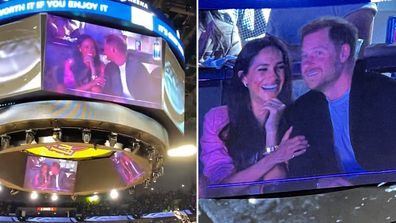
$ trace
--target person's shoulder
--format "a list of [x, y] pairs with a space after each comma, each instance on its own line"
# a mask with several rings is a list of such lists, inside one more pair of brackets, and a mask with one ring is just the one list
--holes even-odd
[[358, 75], [355, 79], [356, 83], [361, 87], [369, 89], [372, 89], [380, 91], [384, 91], [391, 90], [396, 91], [396, 80], [393, 79], [387, 76], [380, 73], [372, 72], [366, 72], [362, 73], [356, 73], [353, 75]]
[[105, 69], [115, 69], [113, 68], [118, 67], [118, 65], [117, 65], [113, 62], [112, 61], [110, 62], [105, 65]]
[[309, 91], [300, 97], [285, 109], [285, 116], [289, 118], [287, 119], [292, 119], [292, 117], [301, 118], [306, 116], [306, 115], [315, 113], [319, 112], [323, 109], [326, 104], [326, 100], [323, 94], [317, 91], [311, 90]]
[[136, 55], [138, 51], [136, 50], [128, 49], [127, 51], [127, 55], [128, 57]]
[[322, 100], [324, 96], [323, 95], [323, 94], [317, 91], [311, 90], [306, 93], [298, 98], [293, 104], [292, 106], [305, 106], [308, 104], [312, 104], [319, 100]]
[[207, 112], [205, 116], [208, 117], [217, 117], [215, 118], [223, 117], [227, 117], [228, 119], [228, 107], [224, 105], [225, 106], [220, 106], [212, 108]]
[[366, 71], [365, 76], [368, 81], [376, 81], [385, 84], [389, 84], [393, 85], [396, 84], [396, 81], [393, 79], [387, 76], [380, 73], [372, 72], [367, 72]]
[[130, 49], [128, 49], [127, 52], [127, 60], [139, 60], [141, 55], [138, 55], [142, 53], [136, 50]]
[[205, 114], [204, 121], [204, 125], [208, 126], [206, 127], [218, 128], [222, 128], [229, 122], [228, 113], [228, 107], [226, 106], [219, 106], [211, 109]]

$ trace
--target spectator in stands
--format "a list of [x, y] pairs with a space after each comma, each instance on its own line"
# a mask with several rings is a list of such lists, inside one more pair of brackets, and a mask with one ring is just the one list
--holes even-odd
[[330, 6], [323, 6], [291, 8], [279, 8], [271, 9], [271, 11], [267, 26], [267, 33], [278, 37], [284, 41], [289, 45], [292, 54], [292, 58], [299, 61], [300, 51], [300, 43], [301, 41], [298, 34], [301, 28], [306, 24], [315, 19], [325, 16], [335, 16], [342, 17], [356, 26], [358, 30], [358, 38], [363, 40], [363, 44], [360, 51], [359, 55], [361, 58], [364, 54], [364, 48], [371, 43], [372, 36], [373, 22], [375, 16], [377, 12], [377, 7], [375, 3], [367, 3], [349, 4]]
[[235, 56], [240, 52], [241, 48], [241, 44], [238, 29], [236, 25], [236, 21], [233, 21], [231, 17], [226, 13], [221, 13], [218, 11], [215, 10], [211, 11], [203, 11], [199, 13], [200, 18], [199, 25], [199, 58], [200, 62], [202, 62], [209, 58], [215, 60], [224, 57], [228, 55]]

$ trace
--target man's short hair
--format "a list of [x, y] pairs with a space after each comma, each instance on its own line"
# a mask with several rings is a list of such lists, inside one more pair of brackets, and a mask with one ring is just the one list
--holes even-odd
[[123, 54], [126, 54], [127, 50], [127, 46], [125, 40], [120, 36], [112, 34], [106, 36], [105, 40], [105, 44], [107, 44], [113, 46], [119, 52]]
[[337, 47], [341, 47], [342, 44], [348, 44], [351, 49], [349, 60], [353, 58], [355, 53], [357, 39], [358, 37], [358, 31], [356, 27], [352, 24], [346, 20], [340, 17], [321, 17], [321, 18], [314, 20], [303, 27], [301, 31], [301, 40], [303, 40], [306, 35], [316, 32], [322, 29], [329, 28], [329, 36], [332, 41]]

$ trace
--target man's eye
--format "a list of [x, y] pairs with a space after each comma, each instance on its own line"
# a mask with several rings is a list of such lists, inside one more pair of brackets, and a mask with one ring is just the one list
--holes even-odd
[[316, 56], [320, 56], [324, 54], [323, 53], [322, 51], [316, 51], [315, 54]]

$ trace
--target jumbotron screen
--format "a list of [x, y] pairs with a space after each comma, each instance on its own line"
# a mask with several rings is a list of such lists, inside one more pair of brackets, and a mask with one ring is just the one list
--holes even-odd
[[52, 15], [48, 15], [45, 49], [44, 84], [44, 89], [60, 93], [64, 93], [79, 96], [153, 108], [161, 108], [162, 87], [161, 83], [162, 59], [162, 39], [158, 37], [153, 37], [79, 21]]
[[124, 183], [128, 185], [139, 179], [139, 177], [143, 176], [144, 172], [132, 158], [127, 155], [123, 152], [117, 151], [119, 152], [115, 152], [111, 158], [112, 161], [118, 173], [121, 177]]
[[33, 16], [28, 18], [0, 26], [0, 90], [0, 99], [5, 98], [10, 96], [14, 96], [42, 89], [41, 88], [41, 46], [40, 48], [41, 35], [40, 16]]
[[75, 183], [77, 167], [77, 161], [64, 160], [33, 156], [28, 156], [26, 166], [24, 183], [24, 187], [28, 189], [41, 191], [52, 192], [73, 192]]
[[185, 103], [185, 99], [184, 95], [185, 89], [185, 74], [183, 69], [177, 61], [177, 59], [168, 46], [165, 49], [164, 72], [163, 83], [164, 81], [164, 93], [163, 106], [165, 111], [169, 116], [173, 122], [182, 133], [184, 130], [184, 123]]

